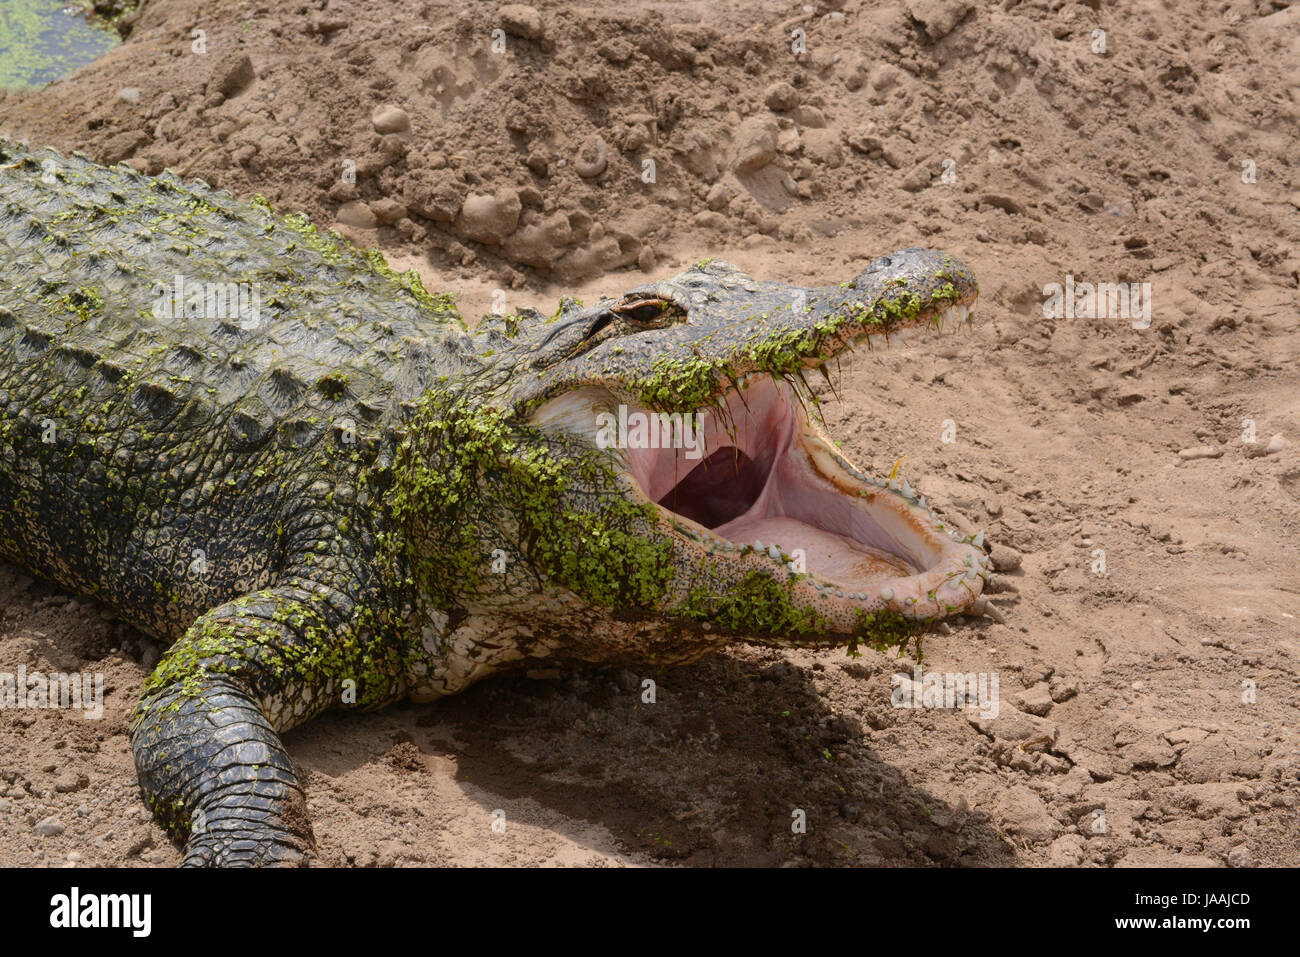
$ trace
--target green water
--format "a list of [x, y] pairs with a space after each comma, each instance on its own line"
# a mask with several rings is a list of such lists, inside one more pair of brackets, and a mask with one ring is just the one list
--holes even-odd
[[64, 0], [0, 0], [0, 88], [10, 89], [39, 87], [72, 73], [116, 45], [118, 38], [111, 30], [90, 24], [84, 15], [81, 5]]

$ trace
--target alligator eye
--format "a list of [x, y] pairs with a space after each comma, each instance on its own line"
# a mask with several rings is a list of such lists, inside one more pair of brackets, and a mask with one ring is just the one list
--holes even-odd
[[626, 320], [638, 324], [650, 324], [660, 321], [670, 304], [666, 301], [661, 299], [639, 299], [634, 301], [622, 302], [613, 307], [612, 311], [616, 313]]
[[659, 327], [681, 318], [684, 314], [681, 306], [670, 300], [658, 297], [633, 297], [629, 296], [612, 307], [610, 311], [634, 325], [649, 327]]

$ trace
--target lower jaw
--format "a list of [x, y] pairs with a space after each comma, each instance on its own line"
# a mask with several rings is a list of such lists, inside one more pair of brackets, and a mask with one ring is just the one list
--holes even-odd
[[[842, 558], [848, 547], [841, 545], [840, 560], [853, 563], [851, 584], [836, 579], [837, 568], [807, 564], [807, 556], [760, 539], [745, 545], [675, 524], [675, 531], [693, 539], [687, 561], [711, 570], [699, 577], [711, 582], [720, 602], [756, 575], [770, 578], [783, 589], [792, 608], [812, 612], [821, 630], [838, 635], [851, 635], [864, 624], [885, 615], [920, 624], [982, 610], [981, 595], [989, 571], [987, 556], [973, 545], [954, 541], [939, 560], [918, 573], [896, 556], [855, 545], [850, 559]], [[809, 540], [834, 534], [799, 523], [802, 529], [791, 529]], [[881, 495], [902, 495], [884, 487]]]

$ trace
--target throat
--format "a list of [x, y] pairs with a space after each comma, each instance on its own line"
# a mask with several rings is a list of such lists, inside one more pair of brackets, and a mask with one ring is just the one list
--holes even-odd
[[767, 549], [774, 544], [784, 554], [803, 558], [805, 570], [851, 591], [867, 590], [889, 579], [915, 574], [919, 565], [886, 530], [872, 520], [853, 495], [834, 486], [815, 468], [801, 441], [804, 421], [787, 385], [766, 384], [750, 391], [742, 406], [730, 410], [737, 427], [731, 433], [708, 429], [706, 447], [713, 450], [681, 475], [682, 460], [669, 451], [631, 453], [634, 474], [661, 507], [699, 524], [733, 543]]

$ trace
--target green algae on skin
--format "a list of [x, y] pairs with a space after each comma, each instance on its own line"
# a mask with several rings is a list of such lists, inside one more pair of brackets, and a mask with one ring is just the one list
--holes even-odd
[[[418, 404], [408, 437], [400, 446], [395, 466], [394, 517], [407, 530], [407, 553], [399, 557], [414, 570], [414, 580], [439, 608], [450, 608], [483, 585], [485, 562], [484, 535], [490, 531], [495, 540], [516, 539], [548, 578], [601, 607], [650, 608], [661, 600], [671, 580], [671, 542], [653, 536], [654, 508], [615, 495], [601, 501], [603, 508], [584, 510], [571, 498], [574, 488], [616, 487], [618, 479], [602, 455], [591, 452], [568, 456], [541, 441], [540, 434], [521, 434], [494, 408], [471, 408], [448, 398], [428, 396]], [[502, 519], [518, 526], [512, 534], [503, 534]]]

